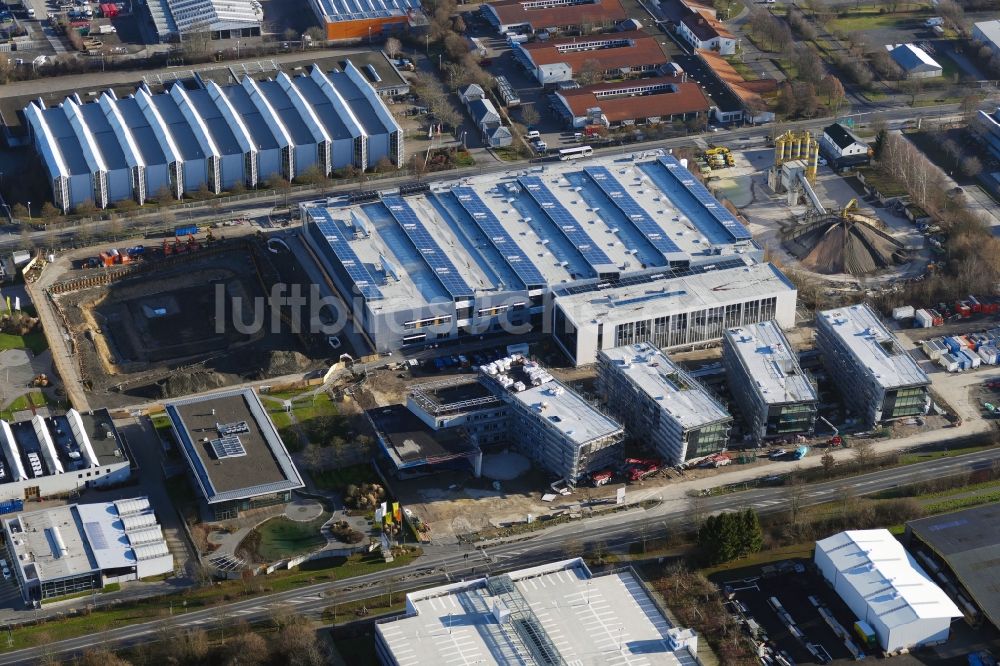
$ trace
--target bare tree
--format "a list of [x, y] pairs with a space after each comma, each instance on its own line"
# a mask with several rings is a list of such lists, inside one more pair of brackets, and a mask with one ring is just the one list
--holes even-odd
[[521, 119], [524, 124], [529, 127], [537, 125], [540, 119], [540, 116], [533, 104], [526, 104], [521, 107]]
[[857, 464], [862, 467], [866, 466], [871, 462], [874, 455], [874, 447], [870, 440], [864, 439], [855, 439], [852, 443], [854, 458]]
[[576, 78], [581, 85], [591, 85], [600, 81], [603, 77], [603, 72], [601, 64], [599, 60], [592, 58], [583, 62], [580, 69], [577, 73]]
[[395, 59], [399, 56], [402, 50], [402, 45], [399, 39], [390, 36], [386, 41], [384, 46], [384, 50], [388, 57]]

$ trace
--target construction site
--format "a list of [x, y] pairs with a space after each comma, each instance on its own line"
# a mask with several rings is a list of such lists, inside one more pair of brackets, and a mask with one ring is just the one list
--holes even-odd
[[[748, 192], [747, 200], [737, 202], [757, 241], [767, 248], [782, 265], [813, 276], [825, 283], [840, 287], [889, 284], [895, 280], [920, 277], [929, 258], [924, 248], [924, 239], [910, 221], [889, 207], [870, 205], [863, 199], [864, 191], [848, 173], [844, 175], [827, 166], [827, 161], [820, 154], [820, 141], [809, 131], [788, 131], [776, 137], [772, 148], [742, 151], [733, 161], [726, 152], [716, 155], [706, 150], [705, 158], [712, 177], [726, 183], [739, 199], [739, 192]], [[727, 168], [735, 161], [735, 169]], [[740, 167], [749, 162], [750, 168]]]
[[[309, 284], [303, 268], [286, 248], [276, 250], [256, 239], [246, 237], [202, 244], [182, 243], [183, 252], [165, 243], [169, 251], [147, 251], [124, 262], [104, 259], [117, 253], [103, 252], [95, 270], [91, 260], [77, 258], [69, 269], [55, 277], [47, 289], [68, 334], [84, 388], [110, 407], [136, 402], [136, 398], [155, 399], [178, 396], [247, 381], [308, 372], [328, 365], [332, 352], [324, 336], [293, 333], [288, 325], [272, 332], [272, 311], [267, 297], [273, 284]], [[118, 251], [117, 256], [130, 256], [129, 251]], [[59, 271], [59, 265], [50, 265], [48, 270]]]

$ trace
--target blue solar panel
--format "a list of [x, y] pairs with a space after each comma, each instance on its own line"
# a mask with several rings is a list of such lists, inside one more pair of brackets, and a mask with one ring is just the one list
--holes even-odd
[[461, 205], [488, 238], [515, 273], [524, 283], [526, 287], [543, 286], [546, 282], [539, 270], [531, 261], [526, 254], [516, 243], [494, 214], [483, 202], [475, 191], [468, 187], [456, 187], [452, 190]]
[[451, 261], [432, 237], [406, 201], [400, 196], [383, 196], [382, 202], [404, 231], [443, 286], [456, 301], [475, 297], [474, 293], [461, 276]]
[[517, 179], [552, 221], [578, 250], [598, 274], [604, 268], [615, 263], [599, 247], [595, 246], [593, 241], [578, 222], [555, 197], [552, 193], [537, 176], [522, 176]]
[[[752, 234], [709, 192], [705, 186], [692, 175], [672, 156], [659, 157], [659, 162], [666, 168], [668, 173], [686, 189], [692, 196], [723, 228], [728, 236], [734, 241], [752, 240]], [[699, 222], [698, 216], [688, 215], [697, 227]]]
[[[673, 253], [683, 253], [681, 249], [669, 238], [661, 228], [624, 188], [606, 167], [588, 167], [583, 170], [614, 204], [647, 239], [658, 251], [665, 255]], [[675, 261], [681, 257], [674, 257]]]
[[340, 230], [336, 223], [325, 209], [312, 209], [310, 212], [317, 227], [363, 297], [368, 301], [382, 300], [383, 295], [374, 278], [362, 261], [358, 257], [348, 243], [344, 233]]

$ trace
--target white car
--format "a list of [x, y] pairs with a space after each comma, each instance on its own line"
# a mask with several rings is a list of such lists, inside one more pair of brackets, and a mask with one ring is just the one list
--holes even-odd
[[774, 459], [781, 457], [787, 454], [787, 450], [782, 448], [771, 452], [769, 455], [769, 458]]
[[2, 570], [2, 574], [5, 580], [9, 580], [11, 577], [11, 573], [9, 569], [7, 568], [3, 568]]
[[540, 139], [541, 136], [539, 131], [535, 130], [532, 130], [526, 133], [528, 134], [526, 135], [529, 140], [535, 140]]

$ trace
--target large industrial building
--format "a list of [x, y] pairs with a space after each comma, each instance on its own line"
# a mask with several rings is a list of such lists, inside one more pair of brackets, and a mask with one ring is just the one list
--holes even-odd
[[730, 390], [741, 410], [747, 432], [758, 445], [768, 439], [813, 433], [816, 421], [818, 397], [813, 381], [802, 371], [797, 354], [776, 322], [766, 321], [760, 323], [726, 330], [723, 340], [723, 361]]
[[995, 503], [911, 521], [906, 524], [906, 541], [909, 548], [926, 569], [931, 572], [955, 601], [971, 624], [979, 625], [984, 619], [1000, 629], [1000, 531], [996, 530], [1000, 522], [1000, 503]]
[[941, 588], [934, 584], [923, 570], [887, 529], [842, 532], [816, 543], [814, 561], [821, 574], [856, 616], [873, 629], [883, 650], [890, 653], [944, 641], [949, 637], [951, 621], [962, 614]]
[[382, 38], [406, 31], [408, 27], [426, 24], [426, 18], [423, 13], [421, 3], [417, 0], [310, 0], [310, 5], [324, 29], [327, 41], [356, 41]]
[[101, 208], [128, 198], [141, 204], [163, 192], [177, 199], [203, 188], [217, 194], [239, 185], [254, 189], [275, 175], [291, 180], [314, 166], [328, 175], [345, 165], [367, 170], [385, 159], [398, 166], [404, 162], [403, 131], [364, 75], [348, 60], [341, 71], [326, 72], [314, 65], [308, 74], [292, 76], [280, 71], [272, 80], [258, 81], [247, 75], [239, 84], [221, 85], [195, 77], [189, 86], [178, 82], [156, 95], [145, 84], [132, 95], [119, 97], [109, 90], [91, 102], [74, 95], [47, 109], [37, 100], [23, 109], [33, 142], [47, 171], [56, 207], [66, 211], [88, 201]]
[[0, 501], [37, 499], [77, 493], [88, 487], [106, 487], [126, 482], [131, 475], [132, 463], [126, 442], [115, 426], [108, 411], [104, 409], [81, 413], [71, 408], [64, 416], [46, 416], [36, 415], [29, 420], [14, 422], [0, 421]]
[[42, 603], [88, 590], [100, 590], [107, 584], [145, 578], [172, 572], [174, 567], [173, 558], [148, 498], [139, 497], [111, 502], [66, 505], [22, 513], [3, 521], [5, 543], [11, 567], [26, 603]]
[[219, 520], [234, 518], [245, 510], [289, 502], [292, 491], [305, 486], [291, 457], [256, 393], [249, 388], [171, 401], [164, 406], [177, 442], [188, 465], [194, 486], [213, 518]]
[[302, 205], [303, 236], [354, 315], [354, 321], [377, 351], [415, 351], [448, 339], [498, 332], [546, 331], [576, 364], [595, 363], [598, 350], [649, 340], [661, 348], [684, 348], [720, 340], [725, 329], [775, 318], [785, 328], [794, 325], [796, 288], [763, 257], [747, 229], [673, 156], [650, 151], [634, 157], [548, 164], [525, 171], [438, 182], [400, 193], [372, 193], [370, 201], [330, 200]]
[[623, 423], [629, 437], [652, 447], [669, 465], [677, 465], [689, 460], [721, 452], [727, 448], [732, 418], [721, 403], [649, 341], [602, 351], [598, 355], [598, 393], [610, 412]]
[[148, 0], [136, 5], [137, 12], [146, 12], [159, 41], [164, 42], [188, 38], [192, 35], [206, 33], [213, 39], [236, 39], [260, 36], [263, 19], [262, 3], [258, 0]]
[[574, 80], [581, 72], [591, 69], [602, 77], [613, 78], [643, 74], [658, 69], [670, 61], [655, 38], [640, 30], [619, 32], [518, 43], [513, 45], [513, 54], [537, 80], [543, 86]]
[[387, 666], [411, 666], [452, 663], [509, 666], [517, 664], [641, 664], [649, 666], [696, 666], [697, 636], [692, 630], [674, 627], [649, 591], [631, 570], [621, 568], [594, 576], [581, 559], [572, 559], [487, 577], [463, 581], [406, 594], [406, 614], [377, 622], [375, 629], [376, 646], [380, 661]]
[[826, 368], [848, 407], [869, 426], [893, 419], [924, 414], [930, 409], [931, 399], [927, 389], [931, 381], [912, 357], [903, 349], [875, 312], [864, 303], [821, 312], [816, 316], [816, 342]]

